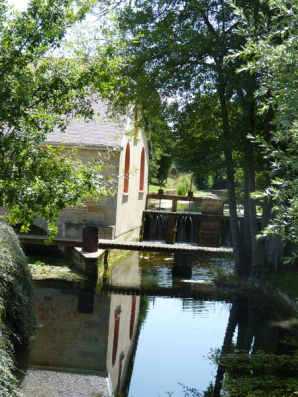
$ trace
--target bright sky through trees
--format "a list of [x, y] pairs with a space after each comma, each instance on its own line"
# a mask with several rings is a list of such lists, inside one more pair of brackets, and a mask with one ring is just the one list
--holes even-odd
[[9, 0], [8, 3], [12, 5], [17, 9], [21, 11], [25, 10], [29, 1], [30, 0]]

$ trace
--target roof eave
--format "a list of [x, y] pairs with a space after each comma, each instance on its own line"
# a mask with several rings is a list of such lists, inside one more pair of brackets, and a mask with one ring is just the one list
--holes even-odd
[[91, 149], [110, 150], [122, 150], [121, 145], [104, 145], [84, 144], [75, 144], [59, 142], [60, 143], [48, 141], [42, 144], [42, 146], [66, 147], [70, 148], [85, 149]]

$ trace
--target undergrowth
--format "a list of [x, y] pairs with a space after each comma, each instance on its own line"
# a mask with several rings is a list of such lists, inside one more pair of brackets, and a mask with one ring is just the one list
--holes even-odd
[[13, 351], [13, 345], [16, 343], [23, 343], [27, 341], [34, 326], [34, 318], [31, 309], [32, 288], [31, 277], [29, 272], [26, 258], [21, 248], [13, 229], [0, 220], [0, 272], [1, 276], [0, 281], [0, 376], [0, 393], [1, 397], [10, 397], [19, 396], [16, 381], [12, 373], [14, 368]]
[[297, 299], [298, 297], [298, 273], [296, 269], [296, 272], [291, 271], [278, 274], [274, 275], [273, 279], [272, 281], [275, 286], [285, 292], [292, 298]]

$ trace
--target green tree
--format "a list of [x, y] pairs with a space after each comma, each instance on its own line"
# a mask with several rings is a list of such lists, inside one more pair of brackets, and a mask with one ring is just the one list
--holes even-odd
[[47, 135], [56, 126], [62, 129], [66, 127], [70, 119], [77, 116], [89, 118], [93, 115], [91, 100], [95, 100], [94, 93], [99, 92], [101, 97], [105, 97], [113, 87], [115, 66], [108, 52], [104, 54], [100, 51], [91, 59], [81, 52], [67, 58], [54, 56], [61, 45], [69, 27], [78, 21], [82, 20], [92, 5], [93, 1], [59, 0], [32, 0], [24, 13], [14, 12], [8, 7], [6, 0], [0, 0], [0, 42], [1, 46], [0, 55], [1, 70], [0, 75], [0, 204], [5, 206], [11, 211], [10, 219], [11, 223], [23, 222], [25, 230], [37, 215], [43, 216], [48, 221], [50, 236], [56, 233], [56, 222], [59, 211], [66, 206], [79, 204], [84, 197], [110, 193], [112, 186], [110, 181], [104, 181], [100, 175], [103, 165], [102, 158], [92, 164], [83, 164], [76, 160], [74, 154], [57, 149], [41, 147]]
[[20, 395], [17, 390], [18, 384], [14, 374], [15, 368], [15, 364], [13, 358], [13, 345], [27, 343], [35, 324], [35, 319], [32, 310], [31, 300], [33, 293], [32, 281], [28, 267], [26, 258], [20, 246], [20, 243], [11, 227], [8, 227], [4, 222], [0, 221], [0, 269], [1, 273], [0, 286], [0, 347], [1, 351], [0, 360], [0, 394], [4, 397], [16, 397]]
[[298, 79], [297, 65], [298, 53], [297, 47], [298, 19], [298, 6], [295, 1], [286, 1], [272, 0], [267, 2], [271, 14], [263, 14], [259, 24], [255, 25], [252, 16], [248, 10], [237, 9], [237, 13], [242, 23], [242, 33], [249, 37], [245, 49], [235, 55], [243, 58], [247, 62], [242, 69], [253, 73], [258, 76], [260, 86], [257, 92], [260, 113], [265, 114], [269, 120], [267, 133], [265, 137], [259, 136], [250, 137], [260, 145], [269, 164], [269, 172], [270, 184], [264, 192], [258, 192], [255, 196], [273, 204], [272, 212], [274, 215], [262, 234], [269, 237], [280, 236], [283, 240], [287, 240], [296, 245], [298, 241], [298, 204], [297, 200], [298, 188], [297, 182], [298, 168], [297, 158], [298, 150], [297, 142], [298, 134], [298, 121], [297, 117], [298, 103], [297, 85]]
[[151, 118], [150, 123], [150, 129], [147, 128], [147, 135], [149, 136], [152, 143], [153, 155], [149, 165], [149, 178], [150, 182], [158, 182], [160, 186], [165, 182], [169, 175], [170, 169], [173, 163], [173, 153], [174, 147], [173, 134], [171, 134], [170, 129], [162, 114], [156, 111]]
[[176, 162], [184, 169], [192, 172], [196, 183], [199, 189], [203, 189], [210, 188], [221, 180], [225, 182], [224, 187], [226, 187], [226, 177], [224, 159], [221, 154], [220, 139], [221, 132], [220, 119], [220, 110], [218, 104], [216, 95], [201, 95], [198, 100], [185, 106], [185, 111], [181, 112], [177, 109], [174, 125], [174, 134], [176, 138], [175, 153]]
[[[265, 128], [265, 120], [256, 113], [255, 91], [258, 87], [257, 77], [245, 72], [236, 74], [241, 63], [237, 58], [227, 61], [227, 56], [233, 51], [238, 51], [245, 45], [247, 38], [238, 31], [240, 20], [234, 11], [230, 2], [219, 0], [195, 0], [186, 2], [166, 0], [137, 0], [132, 3], [123, 1], [117, 11], [119, 32], [127, 43], [124, 53], [130, 60], [123, 69], [126, 76], [130, 76], [136, 88], [133, 92], [148, 99], [148, 93], [155, 91], [160, 96], [163, 107], [175, 109], [167, 116], [170, 125], [174, 124], [181, 115], [177, 131], [181, 133], [181, 143], [187, 134], [183, 127], [188, 123], [189, 140], [186, 147], [199, 146], [202, 140], [206, 140], [205, 148], [212, 144], [212, 149], [209, 154], [211, 159], [213, 149], [214, 158], [219, 158], [223, 155], [227, 177], [229, 206], [236, 272], [239, 279], [250, 274], [252, 282], [257, 279], [260, 273], [261, 256], [260, 245], [255, 238], [258, 232], [255, 201], [251, 199], [250, 193], [255, 190], [255, 171], [257, 155], [256, 149], [247, 137], [248, 133], [255, 135], [256, 129], [262, 135]], [[235, 185], [235, 171], [238, 167], [242, 167], [244, 179], [243, 190], [245, 211], [244, 232], [241, 231], [238, 224]], [[260, 9], [267, 7], [258, 1], [238, 0], [238, 6], [249, 7], [257, 24]], [[212, 113], [213, 117], [205, 114], [210, 110], [210, 106], [204, 109], [203, 103], [209, 102], [215, 103]], [[201, 122], [209, 117], [211, 124], [206, 135]], [[195, 145], [191, 140], [194, 130], [196, 130]], [[194, 120], [193, 127], [187, 122]], [[198, 108], [204, 113], [198, 114]], [[145, 78], [147, 84], [142, 84]], [[175, 108], [173, 102], [177, 104]]]

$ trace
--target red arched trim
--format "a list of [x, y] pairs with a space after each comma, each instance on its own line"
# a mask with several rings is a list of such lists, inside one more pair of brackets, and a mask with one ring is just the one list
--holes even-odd
[[128, 193], [129, 189], [129, 179], [130, 161], [130, 148], [129, 143], [127, 143], [125, 157], [125, 161], [124, 178], [124, 193]]
[[114, 332], [113, 339], [112, 358], [112, 366], [114, 366], [116, 361], [118, 346], [119, 337], [120, 321], [120, 316], [121, 312], [120, 311], [116, 313], [115, 313]]
[[134, 328], [135, 323], [136, 309], [136, 296], [134, 296], [132, 297], [131, 308], [130, 325], [129, 336], [130, 339], [132, 339]]
[[144, 187], [145, 169], [145, 149], [143, 148], [141, 153], [140, 170], [140, 184], [139, 189], [140, 191], [144, 191]]

